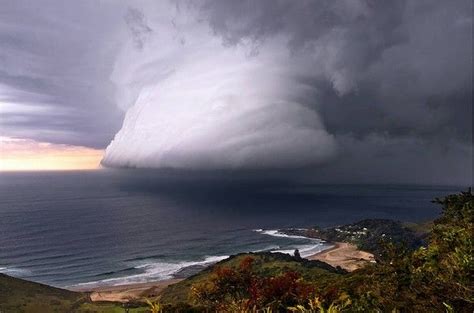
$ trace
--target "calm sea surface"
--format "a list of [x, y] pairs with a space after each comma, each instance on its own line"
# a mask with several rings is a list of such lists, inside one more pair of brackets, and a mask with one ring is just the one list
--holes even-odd
[[297, 247], [306, 255], [328, 247], [324, 243], [314, 240], [281, 236], [275, 230], [288, 227], [328, 226], [352, 222], [366, 218], [389, 218], [407, 221], [421, 221], [435, 218], [439, 213], [439, 208], [430, 202], [433, 198], [459, 191], [461, 187], [386, 185], [315, 185], [291, 184], [276, 180], [266, 180], [263, 176], [259, 180], [235, 179], [229, 174], [215, 179], [205, 176], [192, 177], [142, 171], [96, 171], [92, 172], [30, 173], [0, 173], [0, 271], [14, 276], [63, 287], [128, 283], [170, 278], [182, 269], [211, 263], [236, 253], [251, 251], [291, 251]]

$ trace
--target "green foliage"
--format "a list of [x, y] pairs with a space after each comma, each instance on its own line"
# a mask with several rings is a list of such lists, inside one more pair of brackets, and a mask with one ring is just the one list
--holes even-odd
[[152, 301], [148, 299], [145, 300], [149, 308], [150, 312], [151, 313], [162, 313], [163, 311], [163, 305], [158, 301]]
[[[452, 305], [456, 311], [469, 307], [474, 311], [474, 220], [473, 197], [471, 190], [457, 195], [452, 195], [434, 201], [443, 206], [443, 215], [435, 221], [430, 236], [429, 246], [425, 249], [419, 249], [413, 256], [413, 272], [417, 281], [429, 281], [430, 285], [425, 293], [434, 292], [440, 294], [440, 300]], [[427, 289], [425, 285], [420, 284], [420, 288]]]
[[347, 295], [348, 294], [342, 293], [337, 300], [333, 301], [325, 308], [323, 301], [318, 296], [308, 300], [306, 305], [298, 305], [295, 307], [288, 307], [287, 309], [292, 312], [307, 313], [338, 313], [351, 305], [351, 301]]
[[474, 287], [473, 280], [474, 274], [473, 251], [474, 218], [472, 193], [470, 190], [457, 195], [450, 195], [443, 199], [439, 199], [435, 201], [443, 206], [442, 216], [434, 222], [427, 246], [414, 251], [392, 244], [387, 244], [384, 249], [383, 256], [377, 264], [366, 267], [349, 275], [340, 282], [340, 288], [348, 292], [353, 302], [352, 309], [356, 311], [375, 310], [383, 312], [395, 310], [405, 312], [442, 312], [450, 308], [456, 312], [474, 312]]

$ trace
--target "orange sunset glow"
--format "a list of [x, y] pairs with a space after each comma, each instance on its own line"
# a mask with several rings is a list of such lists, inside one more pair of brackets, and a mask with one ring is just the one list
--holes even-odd
[[103, 154], [103, 150], [88, 148], [86, 147], [40, 142], [28, 139], [22, 139], [6, 137], [0, 137], [0, 171], [30, 171], [53, 170], [85, 170], [98, 169]]

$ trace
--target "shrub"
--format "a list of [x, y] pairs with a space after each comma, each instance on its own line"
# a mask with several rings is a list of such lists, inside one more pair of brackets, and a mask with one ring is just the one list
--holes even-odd
[[236, 269], [228, 267], [217, 267], [212, 274], [209, 280], [192, 287], [192, 295], [196, 303], [206, 306], [221, 312], [228, 312], [235, 311], [236, 306], [242, 311], [246, 311], [268, 309], [279, 309], [305, 302], [308, 298], [314, 294], [314, 289], [312, 285], [304, 281], [298, 273], [290, 271], [277, 276], [269, 277], [258, 274], [254, 271], [253, 264], [255, 260], [251, 257], [244, 258]]

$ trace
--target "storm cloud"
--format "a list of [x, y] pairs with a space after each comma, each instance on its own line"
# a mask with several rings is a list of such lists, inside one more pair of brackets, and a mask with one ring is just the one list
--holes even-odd
[[[250, 55], [247, 47], [227, 47], [217, 38], [210, 33], [207, 25], [198, 22], [194, 11], [183, 11], [174, 6], [164, 6], [167, 15], [149, 16], [145, 24], [143, 16], [136, 14], [132, 28], [134, 40], [120, 52], [111, 78], [122, 91], [117, 99], [120, 106], [128, 109], [123, 126], [106, 150], [103, 165], [116, 166], [192, 169], [208, 169], [279, 168], [298, 167], [321, 163], [334, 155], [336, 147], [333, 137], [327, 133], [318, 113], [305, 105], [302, 97], [309, 97], [312, 93], [305, 84], [295, 79], [298, 65], [286, 50], [277, 51], [281, 45], [279, 39], [261, 47], [258, 54]], [[150, 29], [156, 29], [159, 33], [149, 35]], [[137, 31], [137, 25], [142, 25], [142, 31]]]
[[314, 180], [461, 183], [472, 184], [472, 3], [466, 0], [454, 1], [282, 1], [181, 0], [177, 1], [47, 2], [35, 5], [11, 1], [2, 8], [0, 64], [1, 131], [6, 135], [96, 147], [108, 147], [104, 163], [113, 166], [190, 168], [305, 167], [304, 174]]
[[318, 94], [314, 102], [331, 132], [339, 134], [348, 133], [358, 136], [365, 136], [374, 132], [397, 136], [417, 136], [429, 139], [440, 138], [470, 142], [472, 125], [472, 104], [472, 13], [469, 1], [367, 1], [204, 1], [198, 9], [205, 20], [209, 21], [214, 33], [222, 37], [224, 43], [237, 46], [248, 39], [257, 47], [274, 36], [286, 35], [288, 49], [294, 52], [294, 58], [304, 58], [306, 66], [313, 67], [306, 77], [302, 75], [299, 79], [318, 90]]

